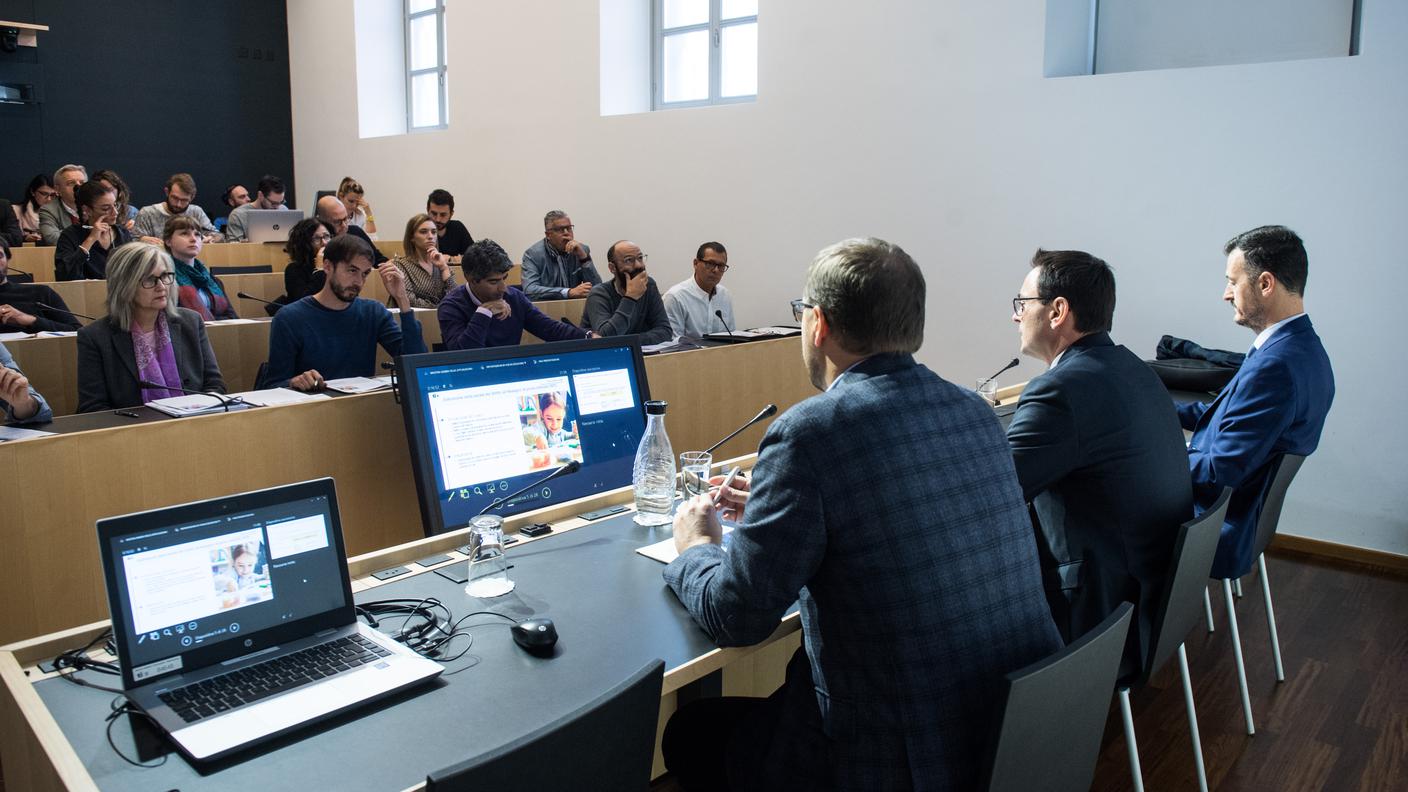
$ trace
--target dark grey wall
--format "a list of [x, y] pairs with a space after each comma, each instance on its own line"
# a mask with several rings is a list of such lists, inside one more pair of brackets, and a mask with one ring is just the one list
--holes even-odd
[[0, 104], [0, 196], [18, 200], [27, 181], [38, 172], [51, 172], [68, 161], [96, 170], [111, 167], [130, 185], [134, 206], [159, 202], [167, 175], [184, 170], [194, 175], [198, 188], [197, 202], [214, 217], [226, 213], [218, 198], [226, 185], [238, 181], [251, 189], [265, 172], [284, 178], [291, 204], [294, 192], [286, 4], [279, 0], [6, 0], [0, 18], [50, 25], [51, 31], [39, 34], [39, 47], [0, 54], [0, 83], [34, 82], [38, 104]]

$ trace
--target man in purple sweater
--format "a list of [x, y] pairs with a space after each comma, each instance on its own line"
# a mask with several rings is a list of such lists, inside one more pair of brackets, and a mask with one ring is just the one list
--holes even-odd
[[465, 284], [455, 288], [443, 298], [437, 311], [443, 342], [449, 350], [519, 345], [524, 330], [547, 342], [589, 338], [593, 335], [578, 327], [552, 319], [538, 310], [523, 292], [506, 284], [505, 278], [513, 263], [500, 245], [488, 238], [476, 242], [465, 252], [462, 263]]

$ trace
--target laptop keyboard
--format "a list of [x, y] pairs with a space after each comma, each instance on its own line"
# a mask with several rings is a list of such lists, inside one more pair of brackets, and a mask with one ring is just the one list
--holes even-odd
[[351, 671], [390, 655], [389, 651], [360, 635], [354, 635], [338, 639], [160, 694], [159, 698], [188, 723], [194, 722], [343, 672]]

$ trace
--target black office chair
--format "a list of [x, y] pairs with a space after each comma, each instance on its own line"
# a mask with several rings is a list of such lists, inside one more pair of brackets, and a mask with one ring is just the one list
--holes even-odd
[[645, 790], [649, 789], [665, 662], [656, 659], [584, 707], [506, 747], [428, 774], [426, 792], [470, 792], [474, 790], [529, 789], [542, 792], [590, 789], [611, 790]]
[[266, 361], [260, 363], [256, 373], [252, 390], [260, 390], [265, 389], [265, 382], [267, 374], [268, 362]]
[[1048, 792], [1084, 792], [1091, 787], [1108, 709], [1108, 694], [1114, 686], [1134, 606], [1124, 602], [1098, 626], [1050, 657], [1006, 675], [1002, 718], [991, 759], [987, 787], [990, 792], [1022, 792], [1039, 789]]
[[1152, 616], [1153, 639], [1145, 664], [1134, 676], [1120, 680], [1118, 690], [1121, 712], [1135, 792], [1143, 792], [1142, 776], [1129, 697], [1130, 689], [1144, 686], [1153, 675], [1167, 664], [1176, 651], [1187, 713], [1200, 791], [1207, 792], [1206, 774], [1185, 648], [1185, 638], [1199, 621], [1201, 594], [1206, 592], [1206, 581], [1214, 560], [1232, 490], [1228, 486], [1213, 505], [1199, 517], [1183, 524], [1176, 539], [1169, 573], [1155, 612]]

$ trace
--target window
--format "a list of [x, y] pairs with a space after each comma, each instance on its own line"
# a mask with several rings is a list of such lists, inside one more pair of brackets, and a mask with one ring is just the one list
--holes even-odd
[[411, 130], [446, 128], [448, 120], [446, 93], [446, 61], [445, 57], [444, 0], [405, 0], [405, 27], [407, 127]]
[[657, 109], [750, 101], [757, 97], [758, 0], [653, 0], [653, 107]]

